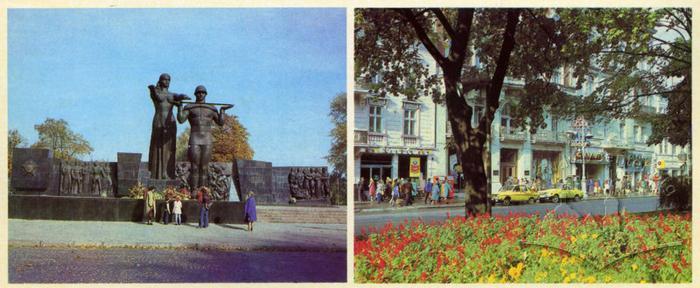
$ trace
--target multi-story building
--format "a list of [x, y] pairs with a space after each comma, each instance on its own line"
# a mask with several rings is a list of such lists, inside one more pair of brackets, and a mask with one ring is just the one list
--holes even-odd
[[354, 133], [355, 149], [355, 174], [367, 179], [371, 178], [408, 178], [415, 177], [415, 171], [412, 177], [410, 170], [411, 161], [421, 175], [447, 175], [447, 162], [445, 128], [446, 111], [444, 105], [437, 105], [427, 97], [420, 97], [415, 102], [397, 96], [377, 97], [370, 95], [367, 84], [357, 83], [355, 90], [355, 129]]
[[[500, 106], [491, 125], [491, 193], [498, 191], [508, 178], [538, 180], [546, 187], [569, 178], [580, 179], [585, 166], [585, 179], [591, 179], [604, 185], [605, 180], [610, 180], [610, 186], [619, 185], [624, 178], [632, 190], [636, 191], [641, 182], [660, 174], [677, 175], [689, 170], [683, 163], [683, 154], [688, 158], [691, 153], [690, 148], [671, 145], [666, 142], [649, 147], [646, 142], [651, 133], [650, 124], [631, 119], [587, 119], [587, 127], [576, 126], [569, 120], [558, 119], [545, 114], [546, 127], [531, 135], [528, 129], [515, 128], [511, 125], [510, 106], [518, 103], [524, 84], [521, 80], [507, 78], [501, 94]], [[365, 178], [377, 176], [384, 178], [413, 177], [409, 172], [412, 159], [418, 159], [421, 175], [453, 175], [459, 169], [456, 154], [447, 145], [452, 134], [444, 105], [437, 105], [428, 97], [420, 97], [414, 102], [398, 96], [374, 97], [369, 93], [368, 84], [357, 82], [355, 92], [355, 174]], [[592, 78], [580, 89], [574, 89], [575, 81], [563, 68], [550, 79], [569, 95], [580, 97], [590, 94], [596, 87]], [[659, 113], [664, 111], [666, 104], [660, 96], [644, 97], [641, 107], [642, 112]], [[483, 97], [479, 92], [471, 92], [467, 98], [474, 109], [472, 124], [476, 125], [484, 110]], [[582, 152], [579, 138], [585, 135], [588, 143]], [[471, 61], [478, 63], [478, 58], [474, 57]]]

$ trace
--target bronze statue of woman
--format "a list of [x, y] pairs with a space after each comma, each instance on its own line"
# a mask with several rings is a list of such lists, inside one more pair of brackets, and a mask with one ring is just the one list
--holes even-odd
[[175, 118], [172, 110], [174, 103], [191, 98], [183, 94], [170, 93], [168, 90], [171, 78], [169, 74], [161, 74], [157, 85], [149, 85], [150, 95], [154, 105], [155, 111], [152, 123], [152, 130], [149, 151], [148, 164], [152, 179], [175, 179], [175, 167], [176, 137], [177, 135]]

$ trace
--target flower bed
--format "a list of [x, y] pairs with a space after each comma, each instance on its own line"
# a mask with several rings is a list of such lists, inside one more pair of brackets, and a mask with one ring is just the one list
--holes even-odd
[[369, 231], [356, 237], [354, 246], [355, 270], [355, 279], [357, 283], [391, 282], [407, 283], [530, 282], [565, 283], [574, 282], [590, 283], [629, 282], [639, 283], [654, 282], [670, 283], [689, 282], [691, 278], [691, 213], [680, 214], [587, 216], [582, 218], [549, 214], [543, 218], [536, 215], [480, 216], [448, 218], [445, 222], [438, 224], [428, 224], [417, 221], [405, 222], [397, 227], [388, 224], [379, 231]]

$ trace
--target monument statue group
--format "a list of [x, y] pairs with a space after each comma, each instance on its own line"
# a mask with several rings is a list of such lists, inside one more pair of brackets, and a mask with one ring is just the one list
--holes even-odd
[[[194, 101], [187, 95], [169, 91], [171, 76], [164, 72], [159, 78], [157, 84], [147, 86], [155, 111], [152, 121], [148, 159], [148, 163], [141, 163], [141, 153], [118, 153], [118, 162], [105, 162], [53, 159], [49, 150], [39, 149], [16, 148], [13, 159], [13, 173], [10, 185], [14, 194], [19, 194], [96, 197], [118, 197], [127, 195], [128, 189], [139, 183], [146, 186], [186, 188], [193, 194], [201, 185], [210, 188], [214, 200], [239, 201], [241, 195], [250, 191], [256, 192], [256, 200], [260, 203], [287, 203], [291, 200], [329, 200], [329, 179], [326, 167], [272, 167], [271, 163], [252, 160], [232, 159], [228, 162], [211, 162], [213, 147], [213, 127], [224, 125], [226, 110], [233, 108], [232, 104], [206, 102], [207, 90], [202, 84], [194, 89]], [[177, 123], [190, 125], [190, 135], [187, 150], [187, 162], [176, 162]]]

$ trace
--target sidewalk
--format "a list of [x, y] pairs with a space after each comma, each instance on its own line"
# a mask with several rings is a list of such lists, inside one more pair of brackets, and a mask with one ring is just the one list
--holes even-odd
[[346, 251], [347, 224], [255, 223], [253, 232], [246, 231], [248, 225], [222, 224], [211, 224], [207, 229], [198, 229], [196, 223], [188, 223], [178, 226], [170, 224], [166, 225], [161, 224], [147, 225], [141, 223], [129, 222], [64, 221], [8, 219], [8, 247], [107, 248], [168, 249], [205, 249], [255, 251], [308, 251], [339, 252]]
[[[464, 192], [457, 192], [455, 195], [455, 199], [451, 200], [450, 204], [443, 203], [434, 205], [430, 205], [430, 199], [426, 205], [424, 202], [424, 198], [415, 198], [412, 206], [398, 206], [392, 207], [387, 200], [379, 204], [372, 202], [364, 201], [360, 202], [356, 201], [354, 204], [354, 213], [378, 212], [407, 211], [405, 210], [422, 209], [445, 208], [464, 207], [464, 201], [466, 196]], [[623, 197], [614, 197], [598, 195], [588, 197], [586, 200], [617, 199], [648, 197], [658, 197], [658, 195], [646, 195], [633, 194]], [[552, 202], [544, 202], [548, 204]], [[502, 208], [506, 206], [498, 206]]]

